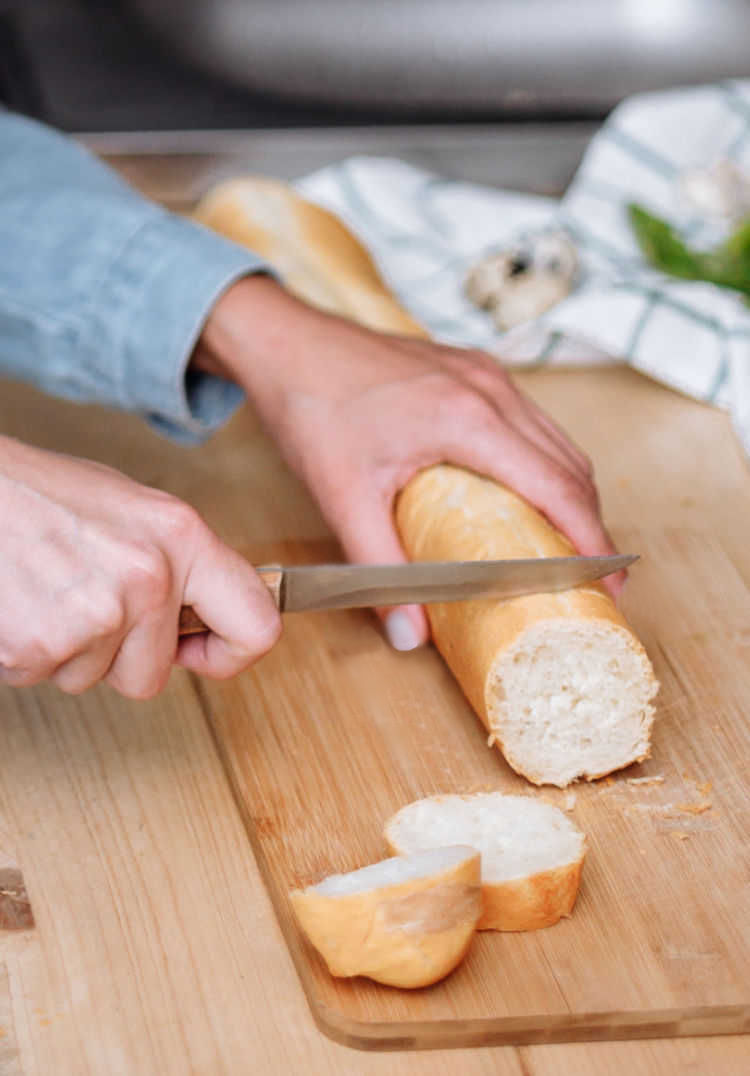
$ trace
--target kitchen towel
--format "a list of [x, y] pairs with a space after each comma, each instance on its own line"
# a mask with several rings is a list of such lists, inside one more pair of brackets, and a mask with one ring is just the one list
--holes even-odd
[[[750, 174], [750, 81], [731, 82], [635, 96], [618, 105], [593, 139], [562, 201], [444, 179], [392, 158], [355, 157], [325, 168], [297, 182], [302, 195], [338, 214], [369, 248], [383, 276], [403, 304], [437, 341], [486, 349], [510, 364], [572, 364], [625, 360], [644, 373], [699, 400], [729, 409], [746, 452], [750, 455], [750, 309], [739, 294], [707, 283], [673, 279], [650, 267], [641, 256], [624, 209], [633, 200], [674, 224], [695, 248], [708, 248], [728, 234], [728, 224], [701, 214], [681, 198], [681, 176], [727, 159]], [[581, 266], [578, 283], [571, 295], [530, 323], [501, 334], [486, 313], [475, 308], [462, 292], [468, 271], [486, 254], [512, 246], [539, 232], [562, 228], [577, 244]]]

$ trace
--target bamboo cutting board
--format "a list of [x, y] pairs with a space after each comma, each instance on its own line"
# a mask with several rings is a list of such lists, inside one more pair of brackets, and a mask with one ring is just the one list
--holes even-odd
[[[486, 746], [486, 735], [435, 650], [400, 655], [389, 650], [366, 611], [287, 615], [282, 642], [250, 672], [229, 683], [200, 685], [203, 704], [282, 928], [316, 1021], [326, 1034], [348, 1045], [372, 1050], [728, 1033], [750, 1030], [750, 858], [748, 854], [750, 751], [750, 558], [739, 561], [748, 513], [748, 484], [736, 457], [727, 458], [718, 489], [686, 481], [704, 429], [683, 417], [708, 413], [621, 370], [626, 392], [619, 395], [617, 413], [604, 416], [588, 441], [613, 437], [613, 426], [627, 431], [639, 477], [625, 477], [615, 457], [601, 482], [620, 514], [640, 525], [614, 527], [620, 548], [643, 554], [626, 592], [625, 611], [648, 649], [662, 685], [651, 760], [611, 778], [563, 790], [532, 788]], [[334, 980], [290, 916], [287, 889], [385, 857], [381, 825], [401, 805], [428, 794], [492, 788], [544, 797], [567, 810], [588, 836], [590, 847], [575, 915], [550, 929], [526, 934], [480, 933], [463, 965], [448, 979], [425, 991], [398, 991], [363, 980]], [[319, 562], [338, 556], [326, 540], [288, 541], [247, 548], [255, 560]], [[681, 436], [681, 455], [652, 454], [656, 435], [649, 428], [652, 395], [662, 399], [660, 432]], [[577, 405], [573, 386], [558, 398], [557, 418], [572, 422]], [[598, 375], [598, 384], [616, 391], [615, 374]], [[728, 504], [729, 484], [744, 479]], [[724, 508], [705, 513], [712, 499]]]
[[[396, 655], [386, 645], [366, 612], [286, 616], [284, 639], [254, 670], [227, 685], [200, 685], [206, 713], [315, 1020], [326, 1034], [353, 1047], [391, 1049], [750, 1032], [750, 796], [747, 788], [750, 762], [750, 556], [744, 536], [750, 533], [750, 482], [734, 441], [712, 442], [709, 412], [621, 370], [621, 384], [606, 374], [561, 375], [547, 408], [604, 470], [598, 480], [607, 505], [619, 500], [619, 520], [607, 513], [621, 550], [641, 554], [624, 609], [651, 656], [662, 688], [651, 761], [616, 777], [566, 792], [534, 790], [505, 765], [435, 651]], [[467, 959], [447, 981], [420, 992], [397, 991], [362, 980], [335, 981], [292, 921], [287, 891], [385, 857], [382, 825], [400, 806], [427, 795], [482, 789], [542, 794], [569, 811], [590, 839], [582, 889], [573, 918], [541, 932], [513, 935], [482, 932]], [[282, 264], [287, 285], [315, 303], [337, 257], [355, 241], [337, 229], [333, 245], [305, 243], [302, 220], [318, 211], [289, 206], [290, 192], [278, 194], [277, 214], [248, 209], [244, 197], [205, 202], [198, 218], [239, 241], [268, 240], [264, 253]], [[352, 250], [339, 267], [329, 304], [390, 331], [421, 333], [378, 282], [363, 250]], [[245, 550], [255, 562], [321, 562], [339, 557], [335, 545], [293, 539]]]

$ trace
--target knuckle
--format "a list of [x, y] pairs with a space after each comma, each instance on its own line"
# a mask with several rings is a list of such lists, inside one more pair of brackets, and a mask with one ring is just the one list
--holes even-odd
[[86, 612], [92, 638], [115, 634], [122, 630], [126, 621], [126, 611], [123, 602], [111, 592], [108, 591], [95, 596], [89, 602]]
[[443, 402], [444, 413], [446, 412], [452, 416], [457, 416], [463, 424], [468, 424], [474, 428], [484, 428], [497, 420], [497, 416], [491, 404], [479, 392], [467, 387], [457, 387], [453, 386], [451, 392], [447, 393]]
[[40, 679], [49, 674], [50, 670], [69, 656], [69, 648], [62, 638], [57, 637], [51, 632], [43, 636], [34, 632], [21, 636], [6, 654], [3, 664], [15, 676], [26, 674], [35, 675]]
[[172, 586], [172, 571], [170, 561], [166, 553], [155, 545], [131, 551], [126, 576], [127, 589], [136, 600], [140, 611], [148, 611], [160, 608], [168, 601]]
[[159, 516], [159, 530], [168, 543], [177, 542], [183, 542], [205, 527], [204, 523], [198, 512], [188, 504], [178, 498], [162, 494], [160, 499]]
[[593, 484], [567, 471], [559, 471], [556, 482], [559, 494], [565, 501], [576, 502], [590, 509], [595, 509], [598, 504], [598, 495]]

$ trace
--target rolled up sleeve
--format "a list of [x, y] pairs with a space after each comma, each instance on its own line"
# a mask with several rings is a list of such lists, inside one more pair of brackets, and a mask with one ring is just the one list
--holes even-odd
[[242, 392], [234, 383], [187, 368], [203, 325], [220, 294], [246, 274], [272, 271], [259, 257], [192, 222], [176, 216], [142, 198], [78, 144], [34, 122], [0, 110], [0, 375], [30, 381], [46, 392], [81, 402], [97, 402], [137, 413], [170, 437], [187, 441], [201, 441], [223, 423], [242, 401]]

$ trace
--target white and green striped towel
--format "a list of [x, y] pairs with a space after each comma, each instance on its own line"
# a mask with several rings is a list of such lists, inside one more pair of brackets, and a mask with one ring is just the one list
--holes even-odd
[[[676, 181], [685, 170], [706, 167], [725, 157], [750, 172], [750, 81], [734, 81], [710, 86], [634, 96], [617, 107], [593, 139], [569, 189], [561, 201], [515, 193], [444, 179], [393, 159], [359, 156], [325, 168], [298, 183], [305, 196], [337, 212], [369, 247], [384, 276], [405, 306], [439, 341], [485, 348], [513, 363], [573, 363], [623, 360], [666, 384], [700, 400], [730, 409], [745, 449], [750, 455], [750, 310], [736, 293], [705, 283], [674, 280], [650, 268], [641, 257], [624, 214], [627, 202], [637, 201], [676, 224], [696, 247], [710, 246], [722, 237], [722, 227], [680, 204]], [[487, 314], [476, 310], [462, 294], [466, 274], [480, 257], [550, 227], [565, 227], [577, 242], [582, 270], [575, 292], [531, 324], [501, 335]]]

